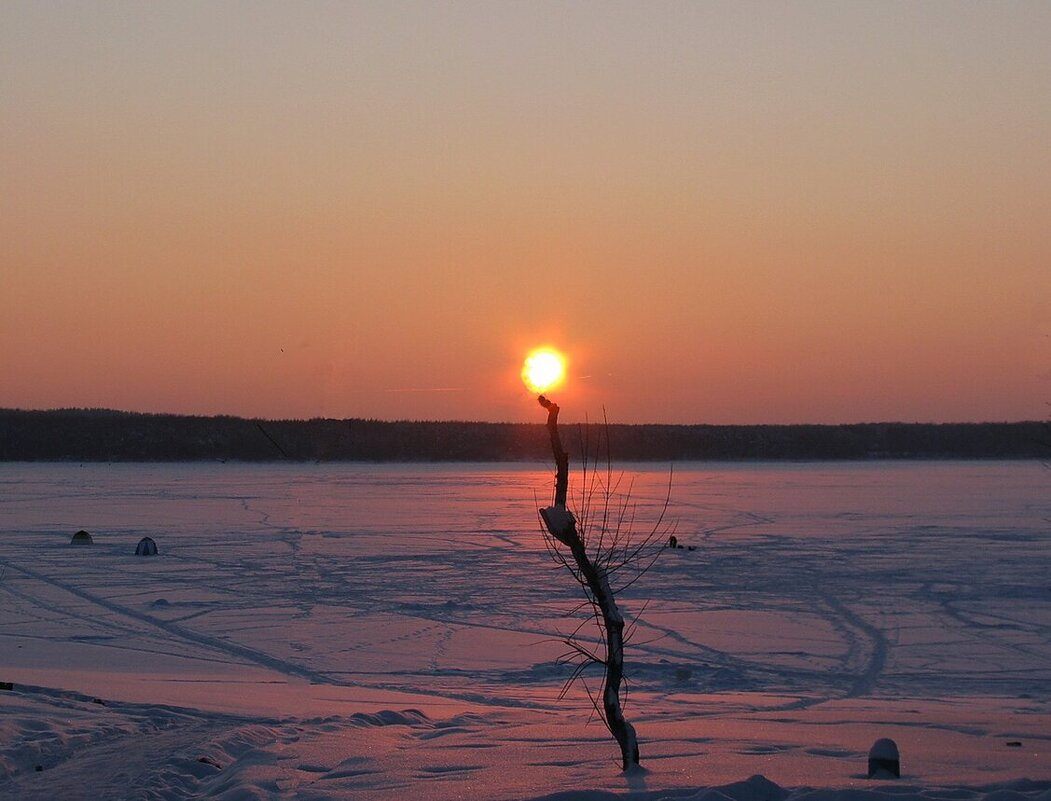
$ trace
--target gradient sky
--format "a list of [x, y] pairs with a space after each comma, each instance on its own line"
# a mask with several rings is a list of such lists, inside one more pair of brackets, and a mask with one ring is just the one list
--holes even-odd
[[555, 343], [571, 356], [569, 383], [556, 395], [568, 420], [607, 415], [615, 422], [747, 423], [1044, 419], [1051, 394], [1051, 3], [1041, 2], [373, 2], [3, 2], [0, 9], [0, 408], [96, 407], [205, 414], [543, 421], [543, 413], [518, 378], [528, 348]]

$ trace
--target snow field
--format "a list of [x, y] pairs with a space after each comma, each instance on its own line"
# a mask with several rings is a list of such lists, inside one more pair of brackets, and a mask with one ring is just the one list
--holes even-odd
[[[548, 502], [551, 477], [547, 466], [185, 465], [0, 465], [0, 679], [14, 688], [0, 693], [0, 798], [448, 799], [631, 798], [812, 798], [1051, 799], [1051, 613], [1050, 474], [1038, 463], [677, 465], [671, 512], [679, 541], [696, 549], [665, 550], [652, 570], [619, 599], [628, 619], [638, 616], [626, 661], [630, 679], [627, 712], [639, 731], [645, 772], [620, 776], [616, 752], [579, 686], [557, 701], [568, 669], [557, 662], [577, 591], [544, 554], [535, 508]], [[668, 476], [663, 468], [629, 466], [642, 525], [660, 509]], [[866, 780], [865, 757], [874, 739], [891, 736], [903, 753], [900, 783]], [[134, 557], [141, 536], [157, 539], [159, 557]], [[69, 537], [81, 527], [95, 535], [93, 546], [70, 546]]]

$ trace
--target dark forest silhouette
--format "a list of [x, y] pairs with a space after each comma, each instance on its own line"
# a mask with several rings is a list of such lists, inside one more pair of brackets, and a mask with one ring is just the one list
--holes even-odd
[[[207, 417], [76, 409], [44, 411], [0, 410], [0, 461], [200, 461], [223, 460], [260, 461], [549, 461], [548, 436], [542, 423], [394, 422], [361, 419], [263, 420], [223, 416]], [[903, 458], [990, 458], [994, 459], [1047, 458], [1049, 438], [1045, 421], [1009, 423], [875, 423], [844, 425], [610, 425], [608, 431], [621, 461], [752, 460], [815, 460]], [[579, 426], [565, 426], [569, 438], [579, 436]]]

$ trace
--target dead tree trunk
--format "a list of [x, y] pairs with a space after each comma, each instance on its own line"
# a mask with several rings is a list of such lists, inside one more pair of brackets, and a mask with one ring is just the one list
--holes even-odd
[[562, 446], [558, 428], [559, 406], [541, 395], [538, 400], [548, 412], [547, 426], [556, 467], [555, 493], [553, 506], [540, 509], [540, 514], [551, 536], [568, 547], [578, 570], [579, 580], [586, 585], [600, 614], [605, 635], [605, 658], [590, 657], [604, 666], [604, 678], [601, 696], [603, 721], [620, 747], [623, 771], [640, 762], [638, 743], [634, 727], [624, 718], [620, 700], [620, 693], [623, 676], [624, 620], [616, 604], [604, 565], [589, 558], [584, 542], [578, 532], [576, 518], [566, 507], [568, 487], [568, 454]]

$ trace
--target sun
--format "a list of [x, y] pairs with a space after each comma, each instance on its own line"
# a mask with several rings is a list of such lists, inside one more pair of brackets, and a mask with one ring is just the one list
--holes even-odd
[[565, 380], [566, 360], [563, 354], [551, 347], [541, 347], [530, 352], [524, 362], [521, 373], [522, 379], [526, 386], [531, 392], [542, 393], [550, 390], [558, 386]]

